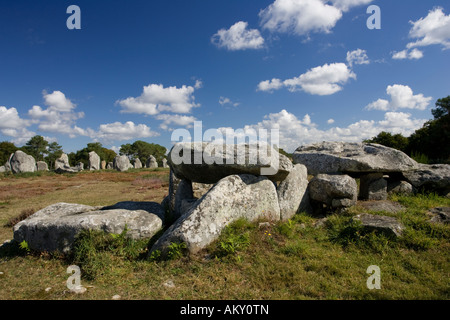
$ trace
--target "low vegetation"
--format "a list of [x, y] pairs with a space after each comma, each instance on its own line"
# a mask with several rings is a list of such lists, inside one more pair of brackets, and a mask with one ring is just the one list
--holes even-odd
[[[161, 233], [149, 241], [134, 241], [126, 237], [126, 230], [121, 234], [110, 234], [102, 232], [84, 232], [79, 234], [71, 255], [36, 253], [29, 250], [26, 243], [4, 247], [0, 253], [0, 298], [6, 299], [109, 299], [118, 294], [124, 299], [368, 299], [434, 299], [445, 300], [450, 298], [450, 226], [429, 222], [428, 209], [440, 206], [450, 206], [450, 200], [431, 194], [421, 194], [414, 196], [392, 196], [391, 200], [402, 204], [406, 209], [396, 214], [385, 212], [369, 212], [378, 215], [396, 216], [405, 226], [404, 236], [396, 239], [365, 230], [351, 218], [364, 210], [359, 206], [352, 207], [346, 214], [334, 214], [322, 220], [302, 213], [287, 221], [275, 223], [238, 221], [228, 226], [217, 240], [197, 256], [186, 257], [184, 243], [172, 243], [167, 259], [161, 259], [157, 252], [149, 256], [149, 249]], [[124, 173], [105, 171], [69, 175], [29, 176], [20, 178], [7, 176], [0, 179], [0, 237], [2, 241], [12, 238], [12, 224], [29, 214], [26, 208], [38, 209], [58, 201], [73, 202], [91, 205], [106, 205], [125, 200], [160, 202], [167, 193], [167, 170], [143, 169]], [[69, 276], [66, 271], [71, 264], [81, 267], [81, 284], [89, 290], [80, 296], [67, 290], [66, 282]], [[366, 283], [368, 277], [367, 268], [372, 265], [380, 266], [381, 273], [381, 290], [368, 290]], [[158, 179], [163, 182], [156, 188], [153, 182], [147, 185], [137, 181]], [[14, 189], [6, 194], [7, 186]], [[14, 186], [20, 186], [20, 191], [15, 191]]]

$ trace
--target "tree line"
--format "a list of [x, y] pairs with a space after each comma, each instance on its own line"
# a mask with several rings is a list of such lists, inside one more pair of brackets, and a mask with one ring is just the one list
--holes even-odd
[[432, 109], [431, 111], [434, 118], [426, 122], [423, 127], [417, 130], [407, 138], [401, 134], [393, 134], [385, 131], [381, 132], [374, 138], [363, 141], [370, 143], [375, 143], [394, 148], [404, 152], [417, 161], [423, 163], [450, 163], [450, 95], [445, 98], [438, 99], [435, 104], [436, 108]]
[[[62, 146], [55, 142], [49, 142], [39, 135], [35, 135], [26, 144], [21, 147], [17, 147], [14, 143], [6, 141], [0, 142], [0, 166], [8, 161], [11, 154], [18, 150], [20, 150], [34, 157], [36, 161], [45, 161], [49, 166], [49, 168], [54, 168], [54, 163], [63, 153]], [[134, 162], [138, 158], [144, 165], [151, 154], [155, 157], [159, 165], [162, 166], [162, 161], [165, 156], [167, 149], [161, 145], [138, 140], [131, 144], [122, 144], [118, 155], [125, 155], [129, 157], [130, 161]], [[117, 155], [116, 151], [103, 147], [100, 142], [88, 143], [85, 148], [68, 154], [69, 161], [72, 166], [82, 162], [86, 168], [89, 164], [89, 153], [93, 151], [97, 153], [101, 159], [107, 162], [112, 162]]]

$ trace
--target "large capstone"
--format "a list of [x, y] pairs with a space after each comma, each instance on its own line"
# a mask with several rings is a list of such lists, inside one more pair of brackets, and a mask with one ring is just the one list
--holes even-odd
[[322, 142], [299, 147], [293, 154], [293, 162], [303, 164], [306, 166], [310, 175], [316, 175], [322, 173], [343, 173], [352, 174], [402, 172], [413, 170], [418, 168], [418, 163], [399, 150], [376, 144], [366, 143], [326, 142]]
[[201, 183], [215, 183], [225, 177], [236, 174], [248, 174], [265, 176], [272, 181], [280, 181], [284, 180], [293, 168], [292, 162], [286, 157], [267, 144], [258, 144], [254, 143], [248, 144], [229, 144], [201, 142], [190, 142], [186, 143], [176, 143], [168, 155], [168, 162], [174, 173], [178, 178]]

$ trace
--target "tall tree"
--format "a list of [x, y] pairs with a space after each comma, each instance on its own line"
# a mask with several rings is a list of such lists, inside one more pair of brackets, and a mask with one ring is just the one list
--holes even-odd
[[436, 108], [431, 110], [435, 119], [426, 122], [422, 128], [415, 131], [409, 138], [409, 151], [412, 153], [421, 153], [427, 156], [431, 162], [438, 163], [446, 163], [450, 162], [450, 96], [445, 97], [436, 101]]
[[0, 143], [0, 167], [8, 161], [11, 154], [18, 150], [18, 149], [13, 143], [5, 141], [4, 141]]
[[365, 140], [363, 141], [369, 143], [374, 143], [383, 145], [389, 147], [405, 152], [407, 152], [408, 144], [408, 138], [403, 136], [402, 134], [393, 134], [389, 132], [382, 131], [376, 136], [371, 139]]
[[47, 154], [47, 148], [49, 144], [42, 136], [38, 135], [37, 135], [33, 137], [26, 143], [26, 145], [22, 147], [23, 151], [30, 155], [34, 157], [36, 161], [43, 161], [44, 159], [44, 155]]
[[47, 152], [48, 155], [47, 156], [45, 159], [47, 162], [50, 168], [54, 168], [55, 161], [62, 155], [63, 151], [61, 146], [56, 142], [53, 142], [48, 145]]
[[160, 166], [167, 150], [166, 148], [158, 144], [150, 143], [143, 141], [139, 140], [131, 144], [125, 144], [121, 146], [120, 151], [120, 155], [126, 155], [132, 160], [139, 158], [142, 163], [145, 163], [152, 154], [156, 159]]

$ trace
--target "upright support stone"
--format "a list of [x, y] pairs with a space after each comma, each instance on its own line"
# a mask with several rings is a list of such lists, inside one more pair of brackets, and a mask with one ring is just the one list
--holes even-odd
[[172, 217], [173, 219], [177, 219], [184, 213], [183, 210], [184, 206], [183, 201], [186, 200], [193, 200], [194, 198], [192, 185], [192, 181], [182, 179], [179, 183], [175, 194], [175, 198], [174, 211]]
[[367, 200], [387, 200], [387, 181], [383, 177], [383, 173], [372, 173], [360, 177], [360, 191], [359, 195], [360, 199]]

